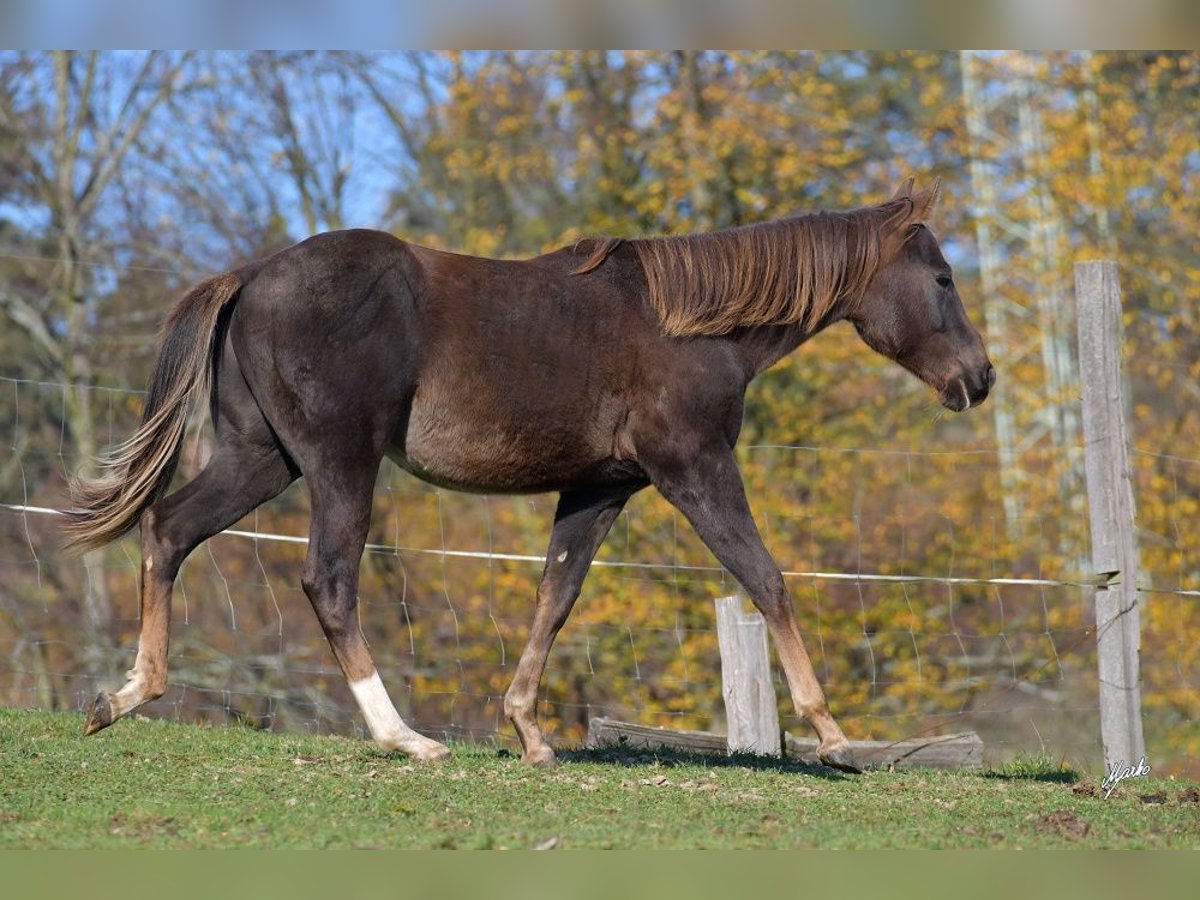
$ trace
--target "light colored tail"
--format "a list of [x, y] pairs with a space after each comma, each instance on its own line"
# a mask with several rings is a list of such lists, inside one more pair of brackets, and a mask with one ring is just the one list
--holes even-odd
[[233, 299], [244, 284], [237, 273], [229, 273], [206, 280], [190, 291], [175, 307], [163, 326], [159, 353], [140, 427], [128, 440], [114, 448], [99, 461], [100, 475], [96, 478], [75, 477], [69, 486], [74, 508], [65, 512], [64, 532], [68, 535], [70, 549], [95, 549], [123, 535], [137, 523], [143, 511], [164, 495], [176, 468], [190, 410], [195, 400], [210, 397], [219, 318], [222, 309]]

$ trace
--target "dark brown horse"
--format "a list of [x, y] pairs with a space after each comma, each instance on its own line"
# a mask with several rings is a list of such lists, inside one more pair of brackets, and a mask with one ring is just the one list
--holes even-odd
[[[191, 550], [304, 476], [311, 490], [311, 533], [301, 581], [378, 745], [425, 761], [446, 755], [446, 747], [409, 729], [388, 699], [358, 625], [357, 582], [378, 468], [385, 454], [413, 475], [446, 488], [485, 492], [561, 492], [532, 625], [504, 705], [531, 764], [551, 765], [555, 758], [536, 721], [536, 697], [552, 642], [573, 606], [594, 555], [628, 497], [652, 483], [685, 516], [766, 617], [798, 712], [817, 731], [824, 763], [857, 772], [846, 738], [832, 716], [804, 648], [783, 578], [756, 530], [733, 453], [749, 381], [831, 323], [849, 319], [867, 344], [935, 387], [942, 405], [957, 412], [983, 401], [996, 378], [978, 331], [970, 324], [934, 235], [923, 224], [934, 204], [937, 186], [914, 194], [911, 179], [884, 205], [847, 212], [804, 215], [713, 234], [631, 240], [592, 240], [524, 262], [472, 258], [407, 244], [385, 233], [357, 230], [323, 234], [195, 287], [169, 314], [141, 428], [109, 457], [103, 478], [76, 481], [68, 529], [76, 545], [96, 548], [141, 523], [141, 629], [136, 663], [120, 691], [100, 694], [90, 712], [85, 732], [100, 730], [166, 690], [171, 589], [180, 565]], [[202, 474], [167, 497], [191, 401], [209, 399], [218, 445]]]

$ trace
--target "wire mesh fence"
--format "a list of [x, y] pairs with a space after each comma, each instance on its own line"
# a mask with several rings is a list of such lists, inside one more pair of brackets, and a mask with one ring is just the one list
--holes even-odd
[[[893, 739], [969, 728], [980, 732], [992, 760], [1023, 752], [1042, 752], [1093, 766], [1100, 755], [1091, 586], [1073, 562], [1084, 527], [1058, 509], [1010, 520], [996, 501], [995, 452], [985, 448], [922, 451], [750, 444], [741, 451], [741, 463], [765, 539], [784, 570], [804, 636], [833, 708], [851, 737]], [[438, 736], [516, 745], [501, 702], [527, 630], [553, 511], [553, 498], [465, 496], [426, 486], [388, 465], [381, 471], [360, 588], [360, 616], [380, 670], [402, 714], [418, 728]], [[592, 716], [603, 715], [677, 727], [723, 730], [719, 666], [711, 600], [737, 589], [680, 517], [650, 490], [634, 498], [608, 537], [554, 651], [539, 702], [553, 740], [578, 742]], [[170, 689], [145, 714], [246, 724], [258, 728], [366, 734], [299, 583], [307, 526], [307, 495], [299, 485], [193, 553], [182, 569], [175, 594]], [[0, 464], [12, 473], [0, 520], [2, 597], [0, 702], [13, 706], [82, 710], [100, 688], [114, 688], [133, 657], [138, 626], [138, 554], [132, 537], [79, 559], [63, 555], [54, 523], [68, 451], [46, 412], [61, 402], [64, 385], [5, 379], [11, 427]], [[1187, 634], [1195, 634], [1194, 517], [1190, 515], [1200, 462], [1141, 450], [1136, 456], [1138, 484], [1167, 495], [1141, 529], [1152, 543], [1143, 652], [1148, 742], [1161, 766], [1194, 765], [1196, 665]], [[138, 392], [97, 390], [107, 432], [120, 436], [140, 402]], [[1027, 477], [1054, 480], [1052, 450], [1027, 450]], [[978, 492], [974, 515], [949, 517], [947, 496]], [[776, 684], [785, 729], [803, 732], [782, 684]], [[193, 473], [205, 451], [203, 436], [191, 441]]]

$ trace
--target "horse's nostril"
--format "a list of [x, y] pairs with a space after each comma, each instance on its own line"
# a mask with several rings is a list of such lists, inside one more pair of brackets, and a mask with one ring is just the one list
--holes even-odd
[[989, 390], [994, 387], [997, 378], [997, 374], [995, 369], [992, 365], [988, 365], [984, 376], [984, 380]]

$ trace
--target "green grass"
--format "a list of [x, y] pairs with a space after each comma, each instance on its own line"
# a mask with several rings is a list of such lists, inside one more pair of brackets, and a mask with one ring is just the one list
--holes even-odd
[[1126, 782], [1107, 800], [1090, 780], [1076, 783], [1053, 760], [1025, 760], [993, 773], [879, 772], [848, 778], [827, 769], [753, 759], [644, 754], [621, 750], [565, 752], [558, 770], [533, 770], [501, 750], [458, 744], [449, 763], [420, 767], [380, 753], [366, 742], [337, 738], [268, 734], [237, 727], [202, 727], [147, 720], [124, 721], [85, 741], [81, 715], [0, 710], [0, 848], [235, 847], [526, 848], [549, 844], [564, 848], [1025, 847], [1200, 847], [1200, 788], [1193, 782], [1148, 779]]
[[1080, 780], [1079, 774], [1066, 765], [1064, 761], [1046, 753], [1021, 753], [987, 773], [989, 777], [1033, 780], [1064, 783], [1074, 783]]

